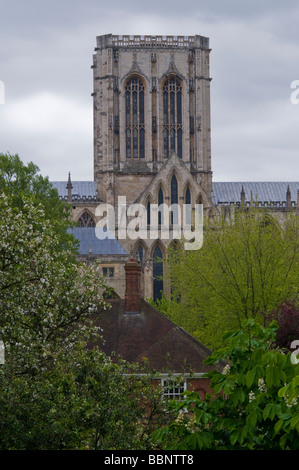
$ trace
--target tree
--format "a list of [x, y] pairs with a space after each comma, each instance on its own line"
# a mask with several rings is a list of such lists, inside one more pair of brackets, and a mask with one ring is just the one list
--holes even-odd
[[6, 354], [10, 350], [17, 364], [21, 367], [39, 367], [53, 356], [56, 349], [63, 340], [66, 349], [87, 331], [91, 321], [91, 314], [101, 306], [106, 307], [102, 295], [107, 286], [95, 270], [72, 261], [71, 253], [65, 249], [63, 254], [56, 248], [60, 243], [59, 237], [48, 221], [43, 210], [24, 197], [22, 210], [14, 206], [10, 198], [2, 194], [0, 200], [0, 317], [1, 339], [5, 342]]
[[169, 252], [168, 270], [174, 299], [180, 299], [175, 303], [171, 303], [171, 318], [212, 349], [220, 346], [223, 332], [227, 329], [240, 328], [243, 319], [255, 318], [263, 322], [265, 314], [278, 307], [284, 300], [298, 297], [299, 265], [299, 231], [298, 216], [289, 213], [285, 220], [278, 220], [254, 208], [245, 211], [235, 208], [232, 218], [219, 216], [214, 222], [205, 221], [204, 240], [202, 249], [186, 251], [177, 249]]
[[166, 449], [186, 450], [201, 449], [235, 449], [261, 450], [280, 449], [299, 450], [299, 407], [298, 403], [299, 381], [299, 365], [292, 362], [290, 354], [286, 355], [272, 347], [276, 332], [277, 326], [274, 322], [266, 329], [252, 319], [242, 323], [242, 329], [228, 332], [224, 336], [223, 341], [229, 343], [226, 347], [214, 352], [206, 362], [211, 365], [223, 363], [223, 372], [213, 370], [205, 375], [210, 378], [214, 394], [202, 400], [197, 392], [184, 392], [187, 398], [172, 403], [171, 409], [176, 411], [177, 417], [170, 425], [154, 432], [154, 437]]
[[0, 449], [35, 450], [104, 450], [115, 449], [120, 450], [149, 449], [154, 445], [151, 436], [154, 429], [167, 422], [169, 415], [165, 415], [165, 410], [160, 391], [150, 383], [150, 376], [138, 375], [141, 369], [124, 361], [115, 362], [97, 349], [88, 350], [82, 346], [80, 352], [78, 348], [70, 354], [63, 350], [55, 362], [55, 367], [39, 370], [33, 375], [15, 375], [7, 363], [0, 374], [0, 406], [1, 410], [0, 433]]
[[165, 417], [159, 390], [150, 385], [150, 378], [139, 374], [141, 369], [118, 359], [117, 363], [94, 346], [93, 339], [99, 342], [101, 332], [94, 325], [94, 316], [110, 306], [105, 299], [109, 290], [95, 268], [73, 261], [66, 248], [63, 252], [56, 247], [60, 245], [59, 236], [49, 222], [42, 207], [23, 195], [21, 209], [14, 204], [13, 198], [2, 193], [0, 200], [0, 338], [5, 347], [5, 363], [0, 366], [0, 449], [75, 449], [146, 448], [151, 445], [151, 430]]
[[73, 235], [67, 233], [67, 229], [73, 225], [70, 206], [60, 200], [57, 190], [52, 185], [47, 177], [43, 177], [39, 172], [38, 166], [31, 162], [26, 165], [22, 162], [18, 154], [14, 155], [0, 153], [0, 191], [9, 196], [12, 206], [23, 210], [23, 205], [28, 197], [37, 206], [43, 207], [45, 217], [52, 226], [55, 232], [59, 237], [60, 242], [56, 249], [64, 250], [64, 248], [76, 250], [76, 243]]

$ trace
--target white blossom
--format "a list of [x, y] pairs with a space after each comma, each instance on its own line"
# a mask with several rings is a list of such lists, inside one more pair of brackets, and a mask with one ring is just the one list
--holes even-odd
[[223, 369], [222, 373], [225, 374], [231, 373], [230, 372], [230, 365], [227, 364]]
[[295, 397], [290, 400], [288, 397], [288, 395], [286, 396], [284, 396], [285, 403], [287, 407], [287, 408], [291, 408], [297, 405], [297, 398], [299, 397]]
[[259, 378], [258, 382], [258, 386], [260, 393], [265, 393], [267, 392], [267, 388], [263, 378]]

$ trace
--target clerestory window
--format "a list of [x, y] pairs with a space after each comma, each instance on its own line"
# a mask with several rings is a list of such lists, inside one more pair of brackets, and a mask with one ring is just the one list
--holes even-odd
[[125, 111], [126, 115], [125, 124], [126, 146], [126, 157], [132, 159], [132, 158], [137, 159], [145, 158], [145, 136], [144, 113], [144, 86], [142, 81], [138, 77], [134, 77], [127, 82], [125, 88]]
[[175, 77], [169, 79], [164, 83], [163, 90], [163, 146], [164, 158], [169, 158], [174, 152], [182, 159], [182, 86], [180, 81]]
[[81, 227], [95, 227], [95, 223], [91, 215], [86, 211], [84, 211], [84, 212], [80, 217], [78, 221], [78, 226]]

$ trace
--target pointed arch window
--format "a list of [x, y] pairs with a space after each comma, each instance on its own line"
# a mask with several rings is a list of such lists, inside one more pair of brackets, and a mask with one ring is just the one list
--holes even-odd
[[179, 79], [175, 77], [172, 77], [165, 81], [163, 88], [163, 150], [165, 158], [169, 158], [174, 151], [182, 159], [182, 85]]
[[141, 266], [143, 264], [144, 256], [144, 250], [142, 246], [143, 245], [140, 245], [137, 250], [136, 254], [137, 256], [137, 260]]
[[164, 201], [164, 197], [162, 188], [160, 188], [158, 194], [158, 208], [161, 208], [158, 211], [158, 225], [161, 225], [163, 220], [163, 207], [160, 207], [163, 205]]
[[149, 200], [147, 203], [147, 224], [150, 225], [151, 223], [151, 205]]
[[163, 268], [162, 253], [161, 248], [157, 245], [153, 253], [153, 296], [154, 300], [159, 299], [161, 299], [163, 290]]
[[187, 187], [185, 194], [185, 221], [186, 225], [191, 225], [191, 195], [189, 187]]
[[137, 77], [133, 77], [127, 81], [125, 88], [125, 117], [126, 115], [125, 123], [126, 145], [126, 157], [132, 159], [139, 159], [145, 157], [145, 135], [144, 112], [144, 85], [141, 79]]
[[78, 221], [78, 226], [81, 227], [95, 227], [95, 223], [94, 220], [90, 214], [86, 211], [84, 211], [82, 215], [80, 217]]
[[[178, 186], [177, 179], [175, 175], [173, 175], [171, 181], [171, 205], [177, 205], [178, 203]], [[171, 213], [171, 223], [172, 225], [178, 223], [178, 207], [174, 207]]]

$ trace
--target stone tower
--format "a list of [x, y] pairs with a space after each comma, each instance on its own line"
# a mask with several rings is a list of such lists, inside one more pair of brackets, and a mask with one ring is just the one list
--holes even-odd
[[[126, 196], [127, 205], [138, 202], [145, 205], [163, 202], [183, 204], [188, 199], [190, 204], [201, 203], [207, 212], [212, 208], [211, 195], [212, 191], [210, 109], [209, 39], [202, 36], [120, 36], [109, 34], [98, 37], [93, 59], [94, 87], [93, 95], [94, 105], [94, 178], [100, 200], [117, 208], [118, 196]], [[167, 242], [159, 240], [145, 241], [122, 241], [125, 248], [133, 256], [138, 256], [146, 264], [149, 278], [155, 277], [153, 261], [155, 250], [159, 249], [163, 256]], [[145, 294], [152, 295], [151, 288]]]

